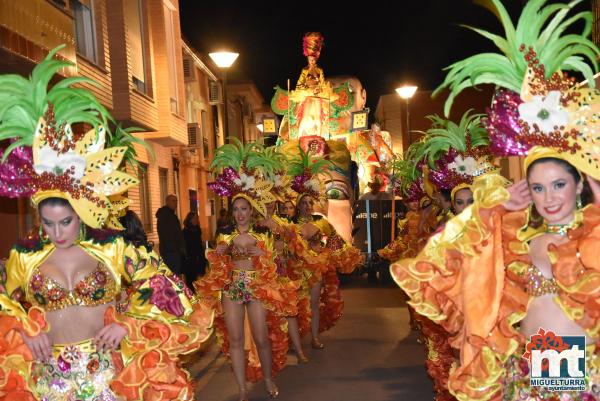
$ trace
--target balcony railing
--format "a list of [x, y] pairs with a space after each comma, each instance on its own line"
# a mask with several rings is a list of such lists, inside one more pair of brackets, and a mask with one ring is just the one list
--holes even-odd
[[[76, 52], [73, 19], [68, 9], [63, 9], [59, 6], [47, 0], [29, 0], [25, 1], [5, 0], [0, 0], [0, 29], [8, 31], [9, 35], [3, 37], [1, 45], [15, 53], [27, 58], [35, 62], [41, 61], [45, 55], [45, 51], [50, 50], [62, 44], [67, 45], [59, 53], [63, 58], [74, 63], [76, 62]], [[71, 75], [68, 71], [65, 75]]]

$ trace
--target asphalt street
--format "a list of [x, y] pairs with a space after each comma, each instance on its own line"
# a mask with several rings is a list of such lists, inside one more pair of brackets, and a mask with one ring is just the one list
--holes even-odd
[[[416, 333], [409, 330], [408, 313], [401, 291], [392, 285], [368, 284], [366, 279], [353, 276], [350, 281], [342, 286], [342, 294], [345, 301], [344, 315], [336, 326], [321, 337], [326, 346], [324, 350], [311, 350], [309, 337], [302, 339], [305, 351], [310, 360], [309, 364], [298, 365], [295, 357], [291, 352], [288, 357], [288, 366], [275, 378], [280, 390], [279, 401], [429, 401], [433, 399], [432, 386], [423, 365], [424, 349], [417, 341]], [[228, 361], [220, 353], [212, 340], [202, 352], [193, 356], [188, 365], [196, 382], [196, 398], [200, 401], [237, 401], [237, 387]], [[250, 385], [250, 401], [268, 400], [263, 382]]]

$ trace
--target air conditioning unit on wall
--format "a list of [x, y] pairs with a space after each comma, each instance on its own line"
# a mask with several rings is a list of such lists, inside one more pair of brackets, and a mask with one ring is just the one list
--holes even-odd
[[201, 133], [200, 126], [196, 123], [188, 123], [188, 129], [187, 127], [188, 137], [188, 146], [192, 147], [201, 146]]
[[209, 103], [212, 105], [220, 104], [223, 103], [223, 99], [222, 86], [219, 82], [215, 81], [209, 81]]
[[197, 81], [196, 68], [192, 59], [188, 58], [183, 58], [184, 82], [192, 82]]

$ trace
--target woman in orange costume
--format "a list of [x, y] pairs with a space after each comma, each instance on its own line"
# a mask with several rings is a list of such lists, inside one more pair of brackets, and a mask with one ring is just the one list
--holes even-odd
[[[461, 214], [473, 201], [471, 187], [474, 178], [497, 170], [492, 161], [492, 156], [489, 152], [489, 138], [486, 130], [481, 124], [481, 115], [472, 115], [468, 111], [463, 115], [458, 124], [434, 115], [428, 117], [433, 124], [431, 128], [424, 132], [420, 154], [428, 164], [427, 168], [422, 169], [427, 176], [425, 180], [437, 188], [441, 192], [446, 190], [449, 194], [454, 213], [450, 217]], [[425, 317], [418, 317], [422, 334], [422, 340], [426, 347], [427, 353], [426, 365], [428, 373], [433, 381], [436, 401], [454, 400], [453, 396], [448, 392], [447, 386], [448, 378], [451, 366], [454, 361], [454, 353], [448, 341], [449, 334], [442, 326]], [[434, 233], [441, 232], [449, 219], [441, 219]]]
[[[133, 149], [113, 145], [131, 143], [132, 137], [121, 130], [111, 133], [107, 129], [111, 117], [88, 91], [69, 87], [74, 83], [88, 80], [78, 77], [63, 81], [46, 93], [46, 85], [55, 72], [71, 64], [52, 59], [58, 48], [34, 69], [30, 81], [14, 75], [0, 77], [3, 88], [12, 88], [11, 96], [2, 98], [4, 115], [0, 128], [1, 133], [19, 134], [18, 142], [25, 147], [4, 150], [7, 163], [0, 165], [3, 184], [12, 187], [13, 195], [31, 196], [40, 216], [40, 234], [16, 245], [0, 275], [0, 335], [3, 345], [0, 354], [0, 399], [59, 401], [77, 399], [104, 400], [192, 400], [193, 392], [188, 373], [180, 367], [178, 356], [197, 350], [211, 333], [212, 312], [193, 305], [190, 292], [179, 278], [172, 274], [152, 250], [128, 243], [115, 231], [101, 228], [123, 229], [116, 218], [118, 210], [127, 206], [127, 199], [114, 197], [137, 184], [137, 180], [118, 169], [124, 156], [135, 156]], [[73, 123], [84, 123], [93, 128], [84, 135], [77, 135], [70, 130]], [[7, 182], [5, 171], [18, 165], [20, 182]], [[107, 134], [114, 147], [104, 147]], [[121, 291], [124, 284], [129, 284], [129, 292]], [[31, 100], [32, 87], [38, 95]]]
[[[301, 342], [301, 336], [310, 330], [310, 296], [308, 282], [309, 272], [304, 271], [303, 267], [305, 259], [309, 257], [307, 244], [302, 239], [296, 225], [287, 219], [275, 215], [275, 202], [266, 204], [266, 217], [259, 221], [259, 225], [267, 228], [273, 233], [276, 256], [275, 260], [277, 267], [277, 272], [283, 280], [289, 280], [297, 287], [298, 315], [287, 317], [288, 325], [288, 333], [299, 362], [307, 363], [308, 359], [303, 352]], [[277, 152], [274, 148], [268, 148], [263, 151], [269, 160], [273, 160], [273, 165], [269, 167], [273, 172], [264, 176], [273, 184], [271, 191], [277, 201], [284, 202], [287, 196], [290, 181], [285, 172], [287, 161], [286, 156], [282, 153]]]
[[210, 267], [206, 275], [194, 283], [199, 301], [217, 311], [216, 326], [219, 343], [224, 353], [230, 356], [239, 391], [240, 400], [247, 400], [246, 380], [255, 381], [264, 378], [269, 396], [275, 399], [279, 392], [273, 380], [274, 375], [285, 366], [288, 347], [287, 323], [285, 317], [297, 315], [296, 286], [279, 278], [275, 261], [274, 237], [269, 230], [256, 224], [257, 212], [263, 219], [267, 214], [266, 205], [275, 201], [271, 193], [272, 183], [264, 179], [265, 170], [272, 162], [262, 153], [260, 145], [252, 143], [242, 145], [238, 140], [217, 149], [211, 168], [219, 172], [215, 182], [208, 185], [218, 195], [231, 197], [235, 225], [217, 235], [215, 249], [206, 251]]
[[[600, 178], [600, 170], [597, 138], [600, 131], [600, 94], [594, 89], [577, 87], [559, 68], [582, 68], [584, 58], [577, 54], [583, 47], [570, 45], [569, 40], [582, 41], [589, 54], [599, 55], [600, 51], [588, 41], [574, 35], [561, 38], [563, 11], [543, 35], [552, 39], [541, 42], [537, 37], [540, 31], [522, 37], [526, 43], [510, 45], [524, 54], [522, 60], [515, 50], [506, 55], [512, 60], [490, 78], [506, 87], [496, 93], [486, 124], [494, 151], [504, 155], [525, 155], [524, 166], [527, 178], [505, 190], [505, 179], [494, 174], [476, 179], [473, 186], [474, 205], [449, 221], [444, 230], [432, 238], [425, 249], [417, 258], [396, 263], [391, 268], [395, 280], [411, 297], [411, 303], [417, 311], [442, 325], [451, 334], [451, 345], [460, 350], [460, 362], [450, 374], [447, 388], [460, 400], [594, 400], [599, 398], [600, 362], [597, 352], [600, 322], [597, 245], [600, 238], [600, 209], [595, 205], [582, 206], [578, 199], [583, 187], [584, 174], [595, 179]], [[586, 338], [586, 370], [582, 389], [563, 389], [555, 392], [543, 386], [532, 386], [530, 380], [532, 369], [531, 356], [533, 349], [544, 350], [563, 346], [560, 335], [579, 336]], [[457, 93], [469, 82], [477, 82], [478, 74], [487, 72], [480, 65], [489, 65], [485, 55], [454, 64], [446, 83]], [[520, 33], [532, 26], [544, 26], [537, 18], [547, 18], [557, 11], [554, 4], [542, 9], [543, 2], [527, 4], [517, 29]], [[555, 51], [561, 51], [561, 60], [579, 59], [577, 66], [555, 63], [543, 66], [541, 60], [556, 61]], [[497, 2], [498, 15], [508, 15]], [[592, 69], [586, 66], [582, 73], [592, 76]], [[555, 46], [559, 38], [566, 48]], [[591, 13], [581, 13], [586, 18], [591, 18]]]
[[[402, 194], [406, 203], [408, 210], [406, 217], [398, 222], [398, 237], [384, 248], [377, 251], [379, 256], [392, 262], [403, 258], [412, 257], [416, 255], [427, 239], [427, 234], [423, 231], [424, 227], [431, 224], [424, 224], [423, 217], [424, 215], [422, 206], [424, 202], [432, 203], [423, 189], [423, 182], [422, 177], [417, 177], [415, 166], [418, 162], [417, 160], [405, 159], [398, 158], [394, 163], [392, 168], [398, 172], [395, 179], [397, 184], [393, 191]], [[412, 152], [407, 152], [409, 158]]]
[[286, 153], [297, 155], [288, 161], [288, 174], [292, 179], [291, 187], [298, 195], [295, 221], [303, 238], [307, 241], [312, 256], [303, 259], [304, 269], [312, 271], [309, 281], [311, 297], [311, 328], [312, 340], [311, 344], [314, 349], [321, 349], [325, 346], [318, 337], [319, 333], [332, 328], [342, 315], [343, 305], [337, 271], [350, 274], [362, 261], [361, 253], [345, 241], [324, 217], [313, 214], [315, 203], [324, 197], [325, 190], [323, 183], [328, 168], [333, 168], [332, 162], [328, 160], [327, 144], [323, 138], [311, 137], [299, 142], [288, 142], [285, 146]]

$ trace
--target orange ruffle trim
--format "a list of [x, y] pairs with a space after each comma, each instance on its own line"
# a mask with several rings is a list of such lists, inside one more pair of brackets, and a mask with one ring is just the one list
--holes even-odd
[[114, 308], [109, 308], [105, 315], [105, 325], [112, 323], [117, 323], [128, 329], [128, 334], [121, 345], [121, 349], [125, 366], [117, 372], [111, 384], [111, 388], [119, 395], [128, 400], [151, 400], [155, 401], [189, 399], [193, 396], [193, 390], [188, 372], [181, 368], [178, 355], [189, 353], [197, 350], [202, 342], [206, 341], [212, 332], [212, 320], [213, 312], [200, 305], [194, 305], [192, 313], [187, 324], [175, 323], [166, 323], [155, 320], [143, 320], [116, 313]]
[[26, 326], [15, 317], [6, 315], [0, 315], [0, 400], [13, 401], [35, 401], [36, 399], [33, 393], [29, 388], [26, 379], [31, 376], [31, 363], [33, 360], [30, 350], [24, 342], [22, 337], [19, 331], [26, 331], [29, 335], [34, 336], [49, 328], [45, 320], [43, 311], [36, 307], [31, 307], [28, 312], [28, 321]]
[[352, 246], [346, 245], [341, 251], [335, 252], [331, 255], [330, 259], [330, 263], [341, 273], [346, 274], [350, 274], [360, 265], [364, 264], [365, 258], [358, 249]]
[[[514, 326], [525, 316], [530, 297], [526, 291], [526, 280], [522, 271], [531, 264], [526, 246], [518, 236], [526, 222], [526, 212], [506, 212], [501, 206], [488, 209], [480, 209], [478, 218], [482, 226], [482, 232], [468, 226], [461, 241], [473, 247], [476, 257], [471, 257], [453, 249], [446, 249], [441, 262], [430, 259], [427, 255], [421, 254], [413, 260], [402, 260], [392, 265], [391, 270], [395, 280], [411, 298], [410, 304], [420, 313], [440, 324], [450, 335], [449, 345], [462, 351], [460, 365], [449, 374], [448, 389], [461, 400], [488, 400], [502, 397], [500, 379], [505, 374], [504, 363], [525, 340]], [[554, 263], [551, 269], [559, 287], [557, 301], [565, 312], [593, 338], [600, 332], [600, 261], [597, 256], [597, 248], [600, 241], [600, 207], [589, 206], [583, 210], [583, 225], [569, 232], [569, 241], [561, 246], [549, 246], [549, 252]]]
[[320, 308], [319, 333], [328, 330], [334, 326], [341, 317], [342, 315], [344, 304], [341, 295], [339, 279], [335, 270], [328, 270], [323, 276], [323, 285], [320, 300]]
[[[248, 285], [250, 291], [267, 311], [267, 322], [272, 352], [272, 371], [273, 377], [285, 367], [289, 347], [286, 316], [296, 316], [298, 312], [298, 283], [278, 276], [272, 252], [266, 249], [264, 243], [260, 242], [256, 245], [266, 253], [261, 256], [252, 258], [254, 268], [257, 273], [256, 277]], [[198, 300], [218, 312], [215, 321], [215, 326], [218, 342], [223, 353], [229, 357], [229, 342], [221, 304], [221, 292], [224, 287], [231, 283], [231, 274], [235, 266], [229, 255], [217, 255], [214, 251], [206, 253], [210, 267], [206, 275], [194, 283]], [[246, 377], [250, 381], [255, 382], [262, 379], [262, 372], [256, 347], [251, 340], [251, 334], [248, 330], [245, 334], [246, 342], [251, 344], [247, 347]]]

